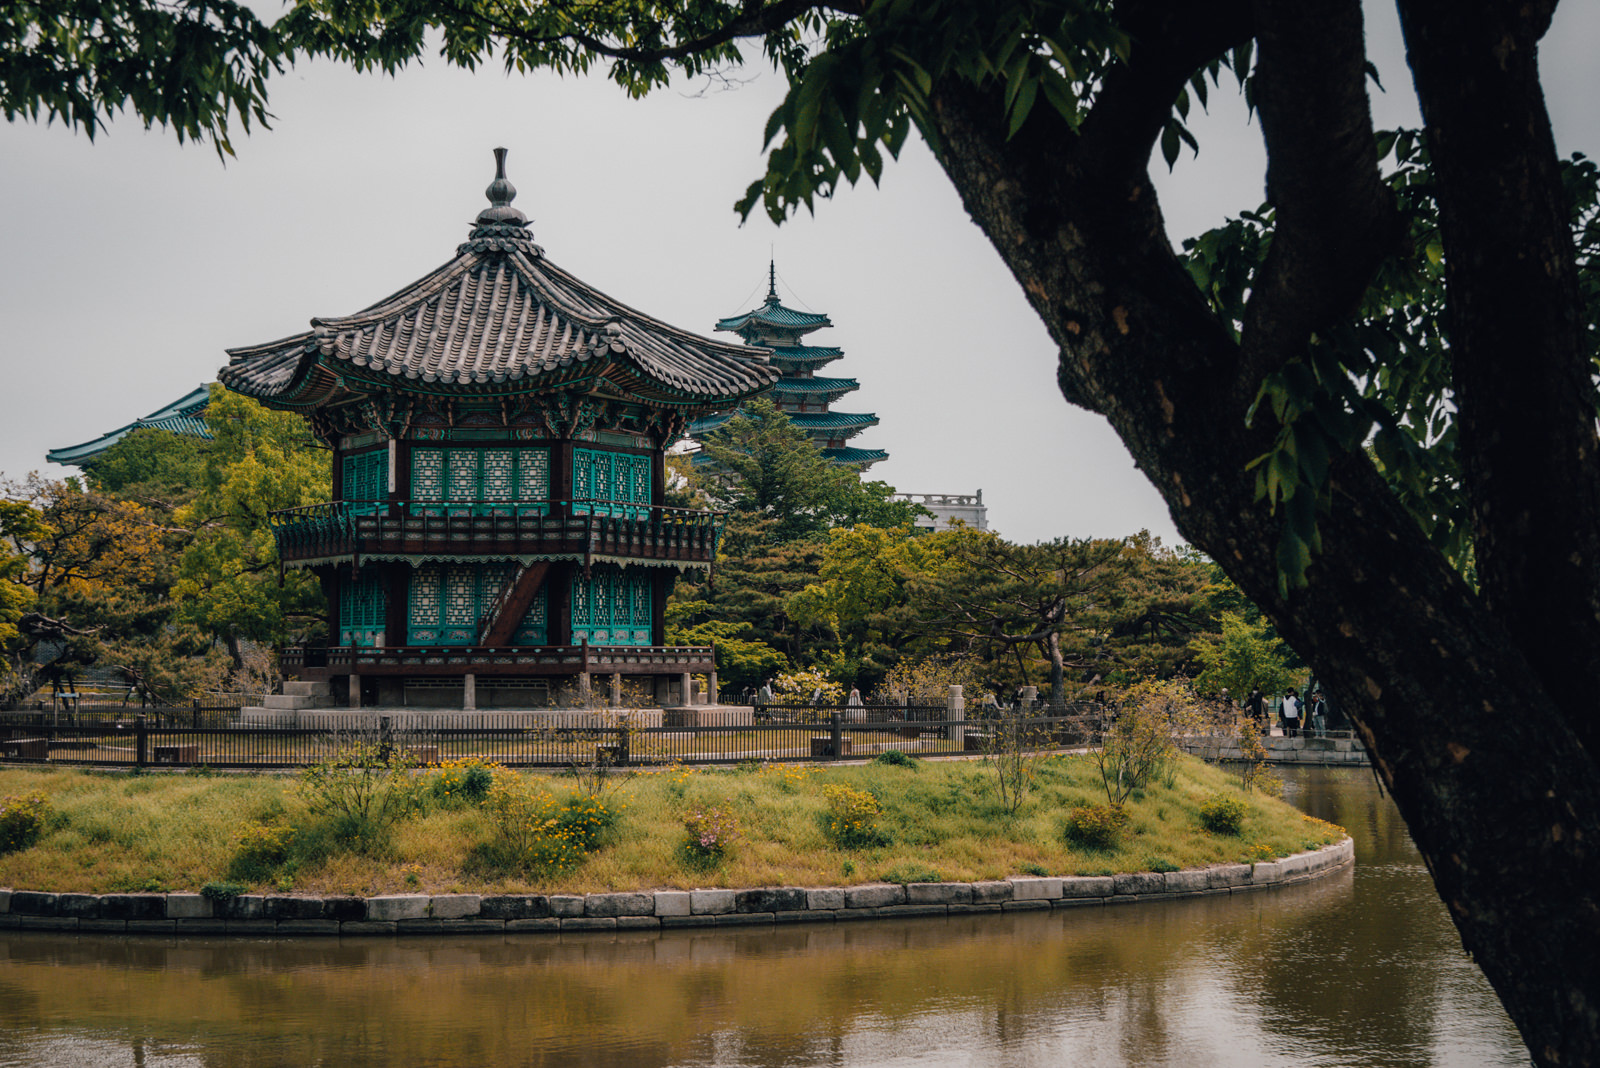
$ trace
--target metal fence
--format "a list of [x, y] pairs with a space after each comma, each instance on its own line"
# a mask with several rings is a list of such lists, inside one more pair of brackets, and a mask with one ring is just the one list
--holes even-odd
[[921, 756], [985, 753], [1015, 737], [1035, 750], [1092, 745], [1102, 726], [1096, 713], [972, 717], [951, 722], [942, 706], [868, 710], [879, 717], [854, 721], [846, 716], [862, 709], [806, 709], [769, 711], [767, 721], [737, 726], [536, 725], [524, 727], [440, 727], [405, 730], [377, 726], [359, 731], [319, 729], [158, 726], [150, 715], [90, 724], [39, 724], [32, 734], [8, 726], [0, 743], [0, 757], [18, 763], [123, 767], [205, 767], [221, 769], [287, 769], [319, 762], [354, 740], [377, 741], [407, 754], [420, 765], [471, 757], [512, 767], [567, 767], [600, 763], [625, 766], [826, 760], [870, 757], [890, 749]]

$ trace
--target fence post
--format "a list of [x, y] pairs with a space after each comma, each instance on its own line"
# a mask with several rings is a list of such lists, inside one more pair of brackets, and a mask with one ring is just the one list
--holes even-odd
[[831, 735], [831, 754], [834, 760], [842, 759], [842, 715], [840, 711], [835, 710], [830, 713]]
[[143, 712], [136, 717], [136, 766], [142, 768], [147, 764], [148, 758], [146, 724], [146, 716]]
[[192, 729], [198, 730], [200, 727], [200, 702], [198, 698], [192, 699]]
[[965, 752], [965, 710], [964, 689], [963, 685], [951, 685], [948, 690], [946, 719], [948, 724], [947, 733], [957, 752]]

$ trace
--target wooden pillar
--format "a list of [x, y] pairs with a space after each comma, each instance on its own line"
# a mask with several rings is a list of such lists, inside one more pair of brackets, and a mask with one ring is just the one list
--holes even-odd
[[343, 451], [336, 443], [332, 451], [331, 474], [332, 500], [336, 502], [343, 500], [344, 489], [343, 482]]
[[651, 581], [652, 597], [651, 645], [660, 647], [665, 645], [665, 608], [676, 579], [676, 571], [664, 568], [656, 571]]
[[552, 646], [568, 646], [572, 644], [570, 589], [574, 574], [579, 565], [569, 562], [558, 562], [552, 564], [545, 583], [547, 599], [547, 643]]
[[339, 634], [341, 626], [340, 609], [340, 579], [337, 566], [318, 570], [317, 574], [328, 608], [329, 635], [327, 645], [334, 648], [339, 645]]
[[573, 492], [573, 458], [574, 448], [571, 439], [560, 439], [551, 444], [551, 490], [552, 496], [551, 513], [553, 517], [563, 518], [572, 514], [571, 503]]
[[620, 672], [613, 672], [610, 677], [610, 704], [614, 708], [621, 706], [622, 676]]
[[693, 704], [692, 697], [692, 677], [690, 673], [685, 672], [680, 674], [679, 678], [681, 690], [680, 706], [684, 707], [689, 707]]
[[476, 678], [474, 673], [468, 673], [463, 676], [463, 709], [469, 711], [476, 710]]
[[385, 595], [384, 646], [389, 647], [405, 646], [408, 642], [408, 606], [410, 567], [401, 561], [382, 564]]
[[707, 696], [706, 704], [714, 706], [720, 704], [720, 698], [717, 674], [714, 668], [708, 673]]

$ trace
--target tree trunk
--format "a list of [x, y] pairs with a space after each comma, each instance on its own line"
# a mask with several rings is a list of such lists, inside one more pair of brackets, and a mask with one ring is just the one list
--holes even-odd
[[[1506, 623], [1446, 564], [1359, 450], [1334, 462], [1328, 479], [1333, 508], [1321, 518], [1322, 546], [1303, 589], [1281, 592], [1275, 553], [1283, 517], [1257, 499], [1249, 462], [1269, 449], [1273, 428], [1244, 425], [1254, 372], [1171, 252], [1144, 162], [1181, 79], [1195, 66], [1177, 62], [1167, 87], [1125, 107], [1118, 123], [1085, 123], [1080, 137], [1040, 109], [1008, 140], [999, 96], [950, 79], [935, 86], [931, 120], [940, 158], [972, 216], [996, 247], [1062, 350], [1057, 376], [1066, 398], [1105, 415], [1166, 500], [1179, 531], [1213, 558], [1267, 614], [1354, 719], [1383, 779], [1388, 783], [1456, 924], [1541, 1064], [1593, 1064], [1600, 1055], [1600, 872], [1592, 844], [1600, 841], [1600, 777], [1561, 704], [1564, 693], [1519, 647]], [[1123, 103], [1110, 81], [1097, 108]], [[1130, 68], [1150, 75], [1136, 50]]]

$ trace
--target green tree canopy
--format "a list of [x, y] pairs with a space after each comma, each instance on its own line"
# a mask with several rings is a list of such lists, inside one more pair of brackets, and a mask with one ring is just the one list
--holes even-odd
[[[789, 94], [767, 124], [767, 168], [741, 205], [779, 218], [865, 176], [875, 181], [915, 125], [1059, 347], [1058, 382], [1066, 400], [1104, 415], [1167, 502], [1180, 533], [1218, 563], [1308, 661], [1363, 734], [1455, 921], [1540, 1065], [1600, 1062], [1600, 893], [1591, 853], [1600, 836], [1600, 717], [1600, 475], [1589, 248], [1573, 241], [1574, 194], [1556, 153], [1537, 63], [1556, 0], [1397, 0], [1436, 199], [1451, 433], [1420, 435], [1426, 448], [1449, 447], [1471, 533], [1472, 585], [1427, 516], [1450, 516], [1449, 481], [1417, 480], [1426, 506], [1395, 489], [1408, 476], [1377, 444], [1419, 386], [1419, 367], [1382, 345], [1370, 350], [1384, 410], [1371, 455], [1355, 427], [1370, 416], [1313, 350], [1352, 323], [1363, 305], [1408, 306], [1391, 257], [1426, 255], [1380, 162], [1390, 152], [1371, 124], [1362, 5], [1356, 0], [1269, 4], [1180, 0], [829, 0], [639, 0], [624, 4], [299, 0], [263, 42], [245, 32], [209, 98], [193, 97], [201, 131], [235, 113], [237, 94], [281, 54], [332, 55], [362, 68], [395, 69], [438, 47], [450, 63], [582, 71], [600, 64], [633, 93], [743, 58], [741, 42], [756, 45], [788, 75]], [[1158, 148], [1169, 164], [1192, 138], [1183, 119], [1228, 70], [1247, 86], [1266, 150], [1273, 233], [1236, 315], [1221, 313], [1174, 255], [1148, 165]], [[126, 102], [150, 122], [175, 114], [166, 97], [80, 91], [76, 69], [113, 69], [139, 33], [54, 8], [8, 7], [0, 82], [8, 115], [52, 113], [83, 124]], [[160, 80], [190, 58], [155, 31], [119, 78]], [[1419, 311], [1407, 329], [1438, 322]]]

